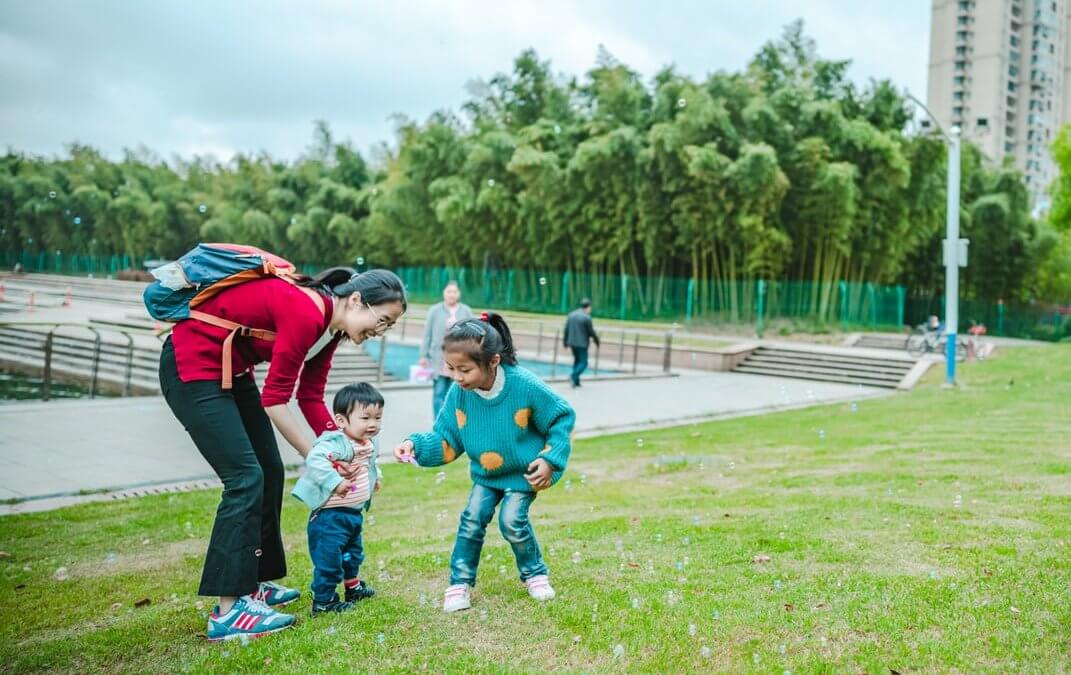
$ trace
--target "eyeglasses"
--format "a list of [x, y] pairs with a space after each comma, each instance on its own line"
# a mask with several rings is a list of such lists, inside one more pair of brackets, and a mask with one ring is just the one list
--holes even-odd
[[377, 321], [377, 322], [372, 332], [378, 336], [381, 336], [394, 327], [396, 321], [389, 321], [385, 318], [380, 316], [376, 311], [372, 305], [365, 303], [366, 308], [373, 314]]

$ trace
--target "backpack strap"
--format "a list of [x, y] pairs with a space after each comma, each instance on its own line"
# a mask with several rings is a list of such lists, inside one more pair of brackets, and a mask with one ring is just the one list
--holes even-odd
[[[194, 319], [230, 331], [222, 345], [222, 378], [221, 389], [228, 390], [233, 388], [232, 353], [235, 336], [256, 338], [270, 342], [276, 340], [276, 333], [268, 330], [252, 328], [204, 312], [190, 309], [189, 318]], [[311, 298], [323, 315], [326, 311], [324, 300], [319, 294], [312, 290], [295, 284], [295, 287], [302, 291]]]
[[232, 357], [233, 341], [236, 336], [251, 337], [268, 341], [275, 341], [276, 335], [273, 331], [252, 328], [196, 310], [190, 310], [189, 317], [217, 327], [225, 329], [230, 331], [222, 344], [222, 390], [229, 390], [233, 388]]

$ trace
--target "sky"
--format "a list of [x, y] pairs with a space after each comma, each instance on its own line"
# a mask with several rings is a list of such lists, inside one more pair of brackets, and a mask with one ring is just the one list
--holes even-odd
[[363, 152], [394, 139], [395, 114], [421, 121], [437, 109], [457, 109], [467, 99], [466, 83], [510, 70], [513, 58], [530, 46], [559, 73], [580, 76], [592, 68], [600, 45], [647, 79], [668, 63], [698, 80], [717, 70], [741, 71], [762, 44], [778, 37], [786, 24], [801, 17], [822, 58], [852, 60], [851, 78], [860, 84], [885, 78], [925, 99], [930, 17], [930, 0], [669, 0], [643, 2], [630, 0], [537, 1], [503, 0], [308, 0], [288, 2], [268, 0], [93, 0], [7, 0], [0, 3], [0, 147], [47, 156], [62, 154], [71, 141], [90, 145], [117, 159], [125, 148], [148, 147], [162, 157], [211, 155], [225, 162], [236, 153], [267, 152], [277, 158], [295, 160], [310, 146], [314, 120], [327, 120], [337, 139], [350, 141]]

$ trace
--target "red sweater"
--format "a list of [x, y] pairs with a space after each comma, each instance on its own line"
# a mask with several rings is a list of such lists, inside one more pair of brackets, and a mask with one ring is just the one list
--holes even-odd
[[[254, 364], [271, 361], [260, 397], [264, 407], [288, 403], [293, 396], [296, 382], [298, 406], [317, 437], [326, 430], [336, 429], [324, 401], [325, 387], [333, 355], [339, 341], [333, 339], [313, 358], [306, 363], [307, 353], [325, 332], [333, 314], [333, 302], [324, 296], [325, 314], [304, 291], [281, 279], [270, 278], [245, 283], [229, 288], [196, 308], [201, 311], [253, 328], [275, 331], [276, 339], [272, 342], [250, 338], [236, 337], [232, 357], [233, 374], [248, 373], [252, 377]], [[192, 319], [177, 322], [172, 334], [179, 377], [184, 382], [222, 379], [222, 344], [229, 331]]]

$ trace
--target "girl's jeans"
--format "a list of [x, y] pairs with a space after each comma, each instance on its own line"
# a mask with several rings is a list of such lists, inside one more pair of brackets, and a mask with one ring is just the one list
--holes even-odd
[[499, 525], [502, 536], [512, 547], [521, 580], [526, 581], [535, 576], [547, 574], [547, 568], [542, 556], [529, 519], [529, 508], [538, 493], [496, 489], [474, 484], [467, 505], [461, 515], [456, 542], [451, 559], [450, 572], [450, 583], [475, 585], [478, 564], [487, 526], [493, 517], [496, 506], [501, 502], [499, 513]]

